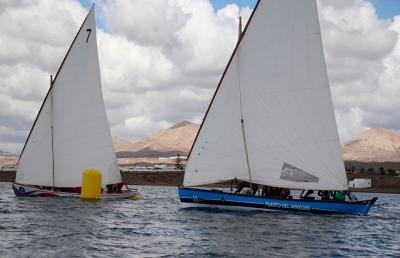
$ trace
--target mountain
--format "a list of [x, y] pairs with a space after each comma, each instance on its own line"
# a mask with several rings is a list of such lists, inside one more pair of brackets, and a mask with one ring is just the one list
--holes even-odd
[[0, 156], [12, 157], [16, 157], [19, 155], [16, 154], [1, 150], [0, 151]]
[[[142, 162], [146, 162], [141, 159], [146, 158], [171, 157], [179, 153], [186, 157], [201, 125], [187, 121], [182, 121], [165, 130], [159, 132], [147, 138], [133, 143], [127, 140], [117, 136], [112, 136], [114, 148], [117, 153], [117, 158], [138, 158]], [[400, 132], [381, 128], [372, 128], [362, 133], [350, 141], [346, 142], [342, 145], [342, 151], [344, 160], [348, 161], [369, 162], [400, 162]], [[0, 165], [5, 164], [15, 164], [18, 159], [18, 155], [0, 150]]]
[[[133, 143], [119, 137], [113, 135], [114, 148], [119, 158], [132, 158], [155, 157], [169, 157], [174, 156], [179, 153], [185, 156], [189, 152], [200, 125], [187, 121], [182, 121], [165, 130], [159, 132], [142, 140]], [[372, 128], [362, 133], [350, 141], [346, 142], [342, 145], [342, 151], [344, 160], [348, 161], [371, 162], [400, 162], [400, 132], [381, 128]]]
[[159, 132], [142, 140], [133, 143], [118, 137], [113, 136], [114, 147], [118, 157], [120, 158], [153, 157], [167, 157], [174, 156], [178, 153], [183, 155], [187, 155], [199, 129], [199, 124], [184, 120], [165, 130]]
[[400, 162], [400, 132], [395, 131], [387, 129], [379, 128], [372, 128], [362, 133], [353, 139], [347, 142], [342, 145], [342, 151], [344, 160], [352, 161], [371, 162]]
[[0, 167], [2, 167], [4, 165], [15, 165], [17, 162], [19, 157], [16, 154], [0, 150]]
[[112, 136], [113, 146], [115, 151], [118, 152], [125, 151], [129, 151], [133, 149], [134, 149], [133, 143], [129, 142], [129, 141], [118, 136]]

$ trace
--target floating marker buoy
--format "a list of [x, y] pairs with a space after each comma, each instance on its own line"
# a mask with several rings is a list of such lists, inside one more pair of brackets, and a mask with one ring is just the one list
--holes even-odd
[[100, 171], [95, 169], [87, 169], [83, 171], [82, 178], [82, 183], [80, 199], [95, 200], [100, 200], [101, 198], [102, 179], [102, 175]]
[[130, 199], [135, 200], [139, 200], [140, 199], [140, 195], [138, 194], [136, 194], [130, 197], [132, 198]]

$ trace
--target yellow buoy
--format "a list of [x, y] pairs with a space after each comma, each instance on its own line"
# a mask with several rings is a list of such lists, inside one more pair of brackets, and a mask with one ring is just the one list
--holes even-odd
[[135, 194], [131, 196], [131, 199], [134, 200], [139, 200], [140, 199], [140, 195], [139, 194]]
[[95, 169], [87, 169], [83, 171], [82, 178], [82, 183], [80, 199], [95, 200], [100, 200], [101, 196], [102, 180], [102, 175], [100, 171]]

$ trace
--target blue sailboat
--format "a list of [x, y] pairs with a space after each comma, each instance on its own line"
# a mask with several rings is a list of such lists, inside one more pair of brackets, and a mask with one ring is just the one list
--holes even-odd
[[[178, 191], [181, 202], [186, 204], [257, 209], [287, 210], [318, 213], [342, 213], [366, 215], [377, 198], [360, 201], [353, 198], [335, 199], [335, 193], [347, 193], [348, 184], [344, 166], [333, 108], [324, 56], [316, 0], [265, 0], [258, 1], [243, 32], [239, 29], [239, 40], [227, 65], [206, 113], [189, 155], [183, 185]], [[250, 186], [320, 191], [329, 195], [322, 198], [293, 198], [289, 195], [281, 196], [257, 195], [251, 191], [234, 193], [197, 187], [230, 182], [234, 180], [245, 182]]]
[[209, 190], [190, 188], [179, 188], [178, 190], [180, 199], [182, 203], [189, 203], [199, 205], [206, 205], [210, 207], [231, 207], [235, 209], [239, 207], [253, 209], [271, 209], [275, 210], [296, 211], [309, 212], [318, 214], [325, 213], [339, 213], [346, 214], [367, 215], [370, 209], [377, 199], [376, 197], [370, 200], [352, 201], [352, 202], [328, 200], [308, 200], [294, 199], [272, 198], [266, 198], [259, 196], [255, 196], [236, 194], [215, 190]]

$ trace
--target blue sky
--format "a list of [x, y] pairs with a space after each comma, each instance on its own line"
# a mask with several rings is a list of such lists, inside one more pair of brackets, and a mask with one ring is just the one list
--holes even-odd
[[[379, 17], [385, 19], [391, 19], [395, 16], [400, 14], [400, 0], [369, 0], [374, 5], [376, 10]], [[241, 7], [248, 7], [253, 8], [258, 0], [210, 0], [215, 10], [218, 10], [231, 3], [235, 3]], [[92, 0], [80, 0], [80, 1], [84, 7], [89, 8], [92, 4]]]
[[[370, 0], [370, 1], [374, 6], [376, 10], [379, 17], [385, 19], [390, 19], [397, 15], [400, 15], [400, 0]], [[218, 10], [231, 3], [235, 3], [242, 7], [246, 7], [247, 6], [251, 8], [253, 8], [255, 5], [257, 1], [255, 0], [210, 0], [213, 5], [214, 9]]]
[[400, 15], [400, 1], [398, 0], [370, 0], [375, 7], [379, 17], [385, 19], [390, 19], [397, 15]]
[[235, 3], [241, 7], [248, 7], [253, 8], [255, 5], [257, 1], [255, 0], [210, 0], [215, 10], [218, 10], [231, 3]]

